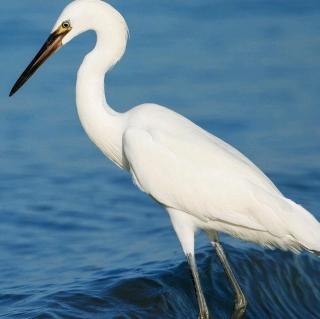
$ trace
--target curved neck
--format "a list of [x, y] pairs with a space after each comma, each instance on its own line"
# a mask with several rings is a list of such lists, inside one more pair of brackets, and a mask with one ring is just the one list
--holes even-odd
[[121, 57], [125, 49], [126, 43], [125, 35], [121, 36], [109, 28], [100, 28], [96, 30], [97, 36], [97, 42], [95, 48], [85, 58], [78, 72], [76, 90], [76, 100], [78, 113], [83, 127], [90, 138], [101, 150], [104, 154], [119, 166], [122, 167], [122, 139], [125, 115], [115, 111], [107, 104], [105, 96], [104, 82], [105, 74]]

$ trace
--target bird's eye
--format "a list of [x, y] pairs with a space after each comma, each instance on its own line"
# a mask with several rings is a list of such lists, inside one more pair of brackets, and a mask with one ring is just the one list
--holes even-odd
[[66, 29], [70, 28], [70, 22], [69, 21], [65, 21], [63, 22], [62, 23], [62, 28]]

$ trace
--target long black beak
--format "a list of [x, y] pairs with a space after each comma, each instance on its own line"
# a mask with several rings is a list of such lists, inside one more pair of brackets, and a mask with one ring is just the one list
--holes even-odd
[[14, 85], [9, 95], [10, 97], [17, 92], [27, 81], [38, 69], [46, 60], [62, 46], [62, 40], [64, 37], [70, 30], [64, 30], [60, 28], [52, 33], [47, 40], [40, 50], [26, 69], [21, 75], [17, 81]]

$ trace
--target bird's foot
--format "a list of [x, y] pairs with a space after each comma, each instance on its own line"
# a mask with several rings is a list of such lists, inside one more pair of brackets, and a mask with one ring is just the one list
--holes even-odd
[[247, 306], [247, 302], [244, 296], [245, 295], [240, 295], [236, 302], [233, 313], [231, 319], [239, 319], [243, 318], [244, 315], [246, 311]]
[[207, 309], [204, 311], [200, 312], [198, 319], [210, 319], [209, 313]]

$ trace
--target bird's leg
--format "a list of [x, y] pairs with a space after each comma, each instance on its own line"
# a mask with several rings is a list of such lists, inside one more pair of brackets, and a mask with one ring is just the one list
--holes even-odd
[[212, 244], [213, 246], [216, 250], [217, 254], [226, 274], [228, 279], [231, 284], [234, 291], [235, 291], [236, 297], [234, 309], [232, 316], [232, 319], [238, 319], [242, 318], [246, 310], [247, 304], [247, 302], [244, 294], [241, 289], [240, 285], [238, 283], [229, 263], [226, 256], [221, 244], [220, 244], [218, 235], [216, 232], [213, 237], [212, 235], [210, 237], [213, 239]]
[[196, 228], [193, 217], [181, 211], [176, 210], [171, 208], [167, 208], [172, 224], [176, 233], [188, 262], [190, 268], [197, 299], [199, 307], [200, 312], [199, 319], [209, 319], [209, 313], [201, 286], [199, 275], [197, 268], [194, 250], [194, 236]]
[[194, 286], [198, 302], [200, 312], [199, 319], [209, 319], [209, 312], [206, 303], [204, 295], [201, 287], [199, 275], [197, 268], [197, 267], [194, 254], [190, 253], [186, 255], [191, 272]]

